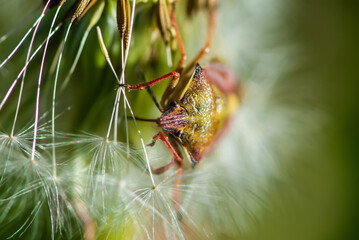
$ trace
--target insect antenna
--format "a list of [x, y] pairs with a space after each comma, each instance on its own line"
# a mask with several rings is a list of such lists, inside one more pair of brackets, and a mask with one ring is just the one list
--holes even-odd
[[[137, 121], [152, 122], [157, 122], [157, 119], [149, 119], [136, 116], [134, 116], [135, 120]], [[127, 120], [133, 120], [133, 117], [129, 116], [127, 116]]]
[[[159, 110], [161, 112], [163, 111], [157, 100], [154, 95], [151, 89], [149, 88], [151, 87], [147, 87], [146, 89], [149, 94], [151, 97], [156, 106]], [[145, 75], [143, 73], [138, 67], [136, 70], [136, 71], [140, 78], [145, 84], [146, 82]]]

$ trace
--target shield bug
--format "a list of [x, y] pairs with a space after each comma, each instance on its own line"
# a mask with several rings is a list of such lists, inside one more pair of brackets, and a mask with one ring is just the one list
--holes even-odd
[[[149, 82], [136, 85], [132, 85], [120, 84], [121, 87], [143, 90], [168, 78], [173, 77], [161, 100], [161, 110], [162, 114], [156, 121], [158, 125], [163, 131], [154, 136], [152, 144], [158, 139], [164, 141], [179, 164], [182, 160], [173, 144], [180, 145], [189, 158], [192, 167], [195, 167], [207, 150], [211, 149], [211, 145], [216, 142], [218, 136], [220, 136], [228, 121], [232, 115], [239, 101], [240, 97], [239, 91], [235, 74], [227, 67], [217, 62], [212, 62], [204, 68], [197, 64], [191, 75], [183, 77], [177, 72], [172, 72]], [[153, 171], [158, 174], [163, 172], [175, 162], [171, 162], [169, 165]]]
[[176, 162], [178, 167], [174, 203], [178, 208], [179, 200], [179, 185], [181, 180], [183, 152], [189, 160], [193, 168], [197, 165], [205, 154], [212, 148], [224, 131], [239, 102], [241, 96], [236, 75], [226, 66], [218, 62], [212, 62], [202, 68], [197, 62], [208, 53], [213, 31], [215, 15], [215, 7], [213, 1], [209, 1], [209, 27], [206, 45], [199, 53], [192, 63], [185, 69], [183, 65], [186, 61], [186, 56], [183, 49], [174, 15], [175, 8], [174, 3], [171, 15], [172, 22], [180, 48], [181, 54], [181, 59], [178, 66], [177, 71], [171, 72], [154, 80], [136, 85], [119, 84], [119, 87], [124, 87], [131, 89], [145, 90], [158, 83], [169, 78], [172, 78], [162, 97], [160, 104], [156, 103], [162, 114], [156, 121], [157, 125], [163, 130], [153, 137], [153, 141], [148, 145], [154, 145], [158, 139], [162, 140], [166, 145], [173, 155], [172, 161], [166, 165], [152, 171], [157, 174], [163, 173]]

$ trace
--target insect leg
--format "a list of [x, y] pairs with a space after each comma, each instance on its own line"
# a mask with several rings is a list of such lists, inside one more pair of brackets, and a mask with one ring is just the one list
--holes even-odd
[[162, 132], [160, 132], [153, 137], [153, 141], [148, 145], [153, 146], [158, 139], [162, 140], [166, 145], [172, 153], [174, 157], [170, 163], [165, 165], [165, 166], [153, 170], [153, 173], [158, 174], [160, 174], [166, 171], [169, 167], [173, 165], [176, 161], [178, 165], [176, 173], [176, 177], [174, 189], [173, 202], [174, 205], [178, 211], [178, 215], [180, 220], [182, 219], [182, 215], [180, 212], [180, 190], [182, 179], [182, 174], [183, 170], [182, 165], [182, 159], [177, 153], [169, 141], [164, 135]]
[[158, 175], [161, 174], [169, 169], [175, 162], [175, 158], [172, 158], [171, 162], [161, 167], [154, 169], [152, 169], [152, 171], [153, 173]]
[[177, 162], [181, 162], [182, 160], [182, 158], [178, 155], [176, 151], [171, 144], [164, 134], [161, 132], [160, 132], [153, 137], [153, 141], [149, 144], [147, 145], [151, 146], [155, 146], [154, 145], [158, 139], [162, 140], [166, 145], [169, 150], [170, 150], [174, 157]]
[[182, 215], [180, 211], [180, 191], [182, 179], [182, 174], [183, 170], [182, 166], [182, 162], [179, 162], [178, 165], [176, 175], [175, 185], [173, 199], [173, 203], [176, 208], [178, 212], [178, 216], [179, 220], [182, 220]]
[[[163, 112], [163, 110], [159, 104], [156, 98], [150, 88], [148, 88], [146, 89], [149, 94], [151, 97], [156, 106], [160, 112]], [[140, 77], [143, 82], [146, 83], [146, 80], [144, 75], [142, 71], [138, 68], [137, 71], [137, 73]]]
[[205, 45], [188, 67], [186, 70], [190, 70], [191, 69], [205, 56], [209, 53], [212, 40], [214, 32], [216, 20], [217, 18], [216, 4], [216, 0], [208, 0], [208, 12], [209, 10], [208, 17], [208, 28], [207, 37]]
[[147, 88], [157, 84], [158, 83], [171, 77], [173, 77], [173, 80], [171, 81], [175, 81], [179, 79], [180, 75], [178, 72], [171, 72], [163, 76], [153, 80], [149, 82], [143, 83], [136, 85], [120, 84], [117, 86], [122, 87], [123, 87], [131, 89], [136, 89], [143, 90]]
[[186, 64], [186, 61], [187, 57], [185, 52], [183, 44], [178, 27], [176, 20], [176, 4], [175, 0], [172, 4], [171, 17], [172, 27], [173, 27], [175, 31], [176, 37], [181, 55], [181, 58], [178, 64], [177, 69], [178, 73], [179, 71], [180, 73]]

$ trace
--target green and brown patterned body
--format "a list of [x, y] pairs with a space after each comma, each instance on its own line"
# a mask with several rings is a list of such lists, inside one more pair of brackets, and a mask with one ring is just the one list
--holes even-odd
[[177, 86], [174, 91], [166, 91], [164, 95], [166, 95], [166, 102], [162, 101], [162, 105], [165, 110], [161, 117], [157, 121], [158, 125], [164, 130], [167, 135], [175, 139], [181, 145], [191, 161], [193, 167], [200, 161], [203, 155], [215, 140], [232, 114], [234, 109], [238, 102], [238, 96], [233, 79], [230, 79], [232, 85], [229, 89], [227, 84], [229, 91], [217, 84], [218, 81], [223, 82], [227, 79], [217, 79], [226, 77], [214, 68], [204, 69], [197, 64], [193, 73], [186, 81], [181, 80], [180, 83], [183, 82], [182, 86]]

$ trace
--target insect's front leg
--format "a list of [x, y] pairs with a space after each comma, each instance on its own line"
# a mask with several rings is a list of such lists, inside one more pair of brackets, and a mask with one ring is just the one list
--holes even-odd
[[185, 52], [184, 47], [180, 34], [177, 23], [176, 18], [176, 1], [173, 1], [171, 7], [172, 5], [171, 12], [171, 20], [172, 26], [175, 31], [176, 39], [178, 43], [179, 51], [180, 49], [181, 58], [178, 64], [177, 69], [176, 71], [181, 72], [185, 66], [186, 64], [187, 57]]
[[152, 169], [152, 172], [155, 174], [159, 175], [168, 170], [175, 162], [175, 158], [172, 158], [171, 162], [161, 167], [154, 169]]
[[174, 157], [170, 163], [163, 166], [152, 171], [156, 174], [160, 174], [164, 172], [169, 169], [169, 167], [173, 165], [176, 161], [177, 163], [176, 179], [175, 182], [173, 200], [172, 200], [174, 205], [178, 211], [178, 215], [180, 220], [182, 219], [182, 215], [180, 212], [180, 191], [182, 179], [182, 174], [183, 170], [182, 165], [182, 159], [177, 153], [173, 146], [162, 132], [160, 132], [154, 136], [152, 142], [148, 145], [152, 146], [155, 144], [158, 139], [162, 140], [166, 145], [173, 155]]
[[148, 143], [149, 146], [154, 146], [154, 145], [158, 139], [159, 139], [164, 142], [168, 149], [170, 150], [174, 157], [177, 162], [181, 162], [182, 160], [183, 159], [179, 156], [174, 148], [165, 135], [161, 132], [160, 132], [154, 136], [152, 141], [149, 145]]
[[210, 47], [211, 45], [214, 32], [217, 18], [217, 12], [216, 7], [217, 9], [217, 1], [215, 0], [208, 0], [208, 25], [207, 36], [206, 40], [205, 45], [198, 54], [195, 58], [188, 66], [184, 72], [184, 74], [188, 71], [192, 69], [198, 62], [210, 52]]
[[161, 77], [155, 79], [149, 82], [143, 83], [136, 85], [121, 84], [117, 85], [120, 87], [124, 87], [126, 88], [133, 89], [144, 90], [154, 85], [158, 84], [158, 83], [171, 77], [173, 77], [173, 80], [171, 81], [176, 81], [179, 79], [180, 75], [178, 72], [171, 72]]
[[175, 206], [178, 212], [178, 219], [181, 220], [182, 220], [183, 217], [181, 212], [180, 209], [181, 209], [180, 204], [180, 198], [181, 192], [180, 192], [182, 180], [182, 176], [183, 170], [182, 163], [179, 163], [177, 168], [176, 175], [175, 187], [174, 190], [173, 203]]

